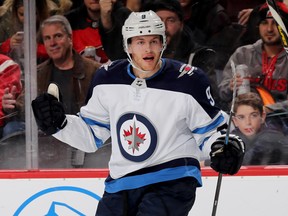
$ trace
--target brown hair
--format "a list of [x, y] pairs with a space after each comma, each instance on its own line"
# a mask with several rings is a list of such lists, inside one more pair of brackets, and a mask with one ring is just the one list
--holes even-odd
[[263, 110], [263, 103], [261, 99], [258, 94], [253, 92], [248, 92], [250, 93], [247, 93], [239, 95], [235, 98], [235, 102], [233, 112], [235, 113], [240, 105], [245, 105], [250, 106], [259, 111], [262, 116]]

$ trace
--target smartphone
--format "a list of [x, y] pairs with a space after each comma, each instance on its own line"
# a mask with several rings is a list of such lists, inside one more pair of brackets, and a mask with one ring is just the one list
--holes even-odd
[[18, 31], [16, 34], [18, 37], [23, 39], [24, 37], [24, 32], [22, 31]]

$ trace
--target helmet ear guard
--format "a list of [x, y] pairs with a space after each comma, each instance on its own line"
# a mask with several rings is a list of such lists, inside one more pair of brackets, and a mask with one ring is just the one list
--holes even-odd
[[162, 36], [163, 42], [163, 46], [162, 50], [166, 49], [166, 43], [165, 26], [163, 22], [158, 15], [154, 12], [150, 10], [151, 11], [141, 12], [132, 12], [126, 20], [122, 28], [123, 42], [124, 49], [127, 54], [129, 54], [128, 47], [128, 39], [136, 36], [147, 35], [158, 35]]

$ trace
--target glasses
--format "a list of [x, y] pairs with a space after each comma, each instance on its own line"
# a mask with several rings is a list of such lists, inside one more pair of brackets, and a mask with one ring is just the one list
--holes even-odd
[[259, 118], [260, 118], [260, 113], [256, 112], [254, 113], [252, 113], [248, 115], [236, 115], [234, 116], [237, 120], [242, 121], [246, 120], [247, 118], [251, 120], [255, 120]]

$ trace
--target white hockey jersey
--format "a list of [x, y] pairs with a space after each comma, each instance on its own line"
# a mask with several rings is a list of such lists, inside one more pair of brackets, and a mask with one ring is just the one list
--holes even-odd
[[[114, 61], [109, 65], [102, 66], [96, 73], [91, 83], [87, 105], [81, 108], [79, 116], [67, 115], [68, 123], [65, 128], [53, 135], [58, 139], [84, 151], [89, 152], [97, 151], [111, 135], [112, 143], [112, 153], [109, 163], [110, 176], [106, 180], [106, 191], [111, 193], [127, 189], [131, 189], [159, 182], [171, 180], [189, 176], [196, 178], [201, 186], [201, 176], [199, 162], [204, 149], [207, 157], [211, 143], [218, 136], [217, 129], [225, 124], [227, 119], [224, 113], [216, 107], [210, 92], [210, 86], [206, 75], [199, 69], [171, 59], [162, 59], [163, 63], [161, 69], [154, 75], [147, 79], [136, 78], [130, 70], [131, 66], [127, 60]], [[211, 138], [213, 134], [215, 138]]]

